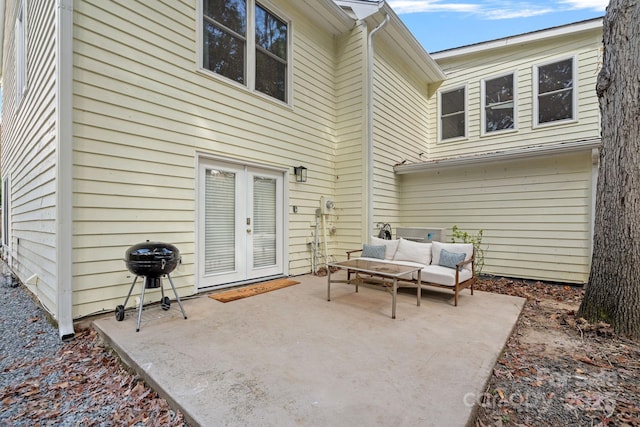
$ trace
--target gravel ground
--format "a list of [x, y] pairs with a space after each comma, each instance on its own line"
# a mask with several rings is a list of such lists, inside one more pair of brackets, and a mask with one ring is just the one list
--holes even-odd
[[14, 281], [8, 273], [6, 266], [2, 262], [0, 276], [0, 295], [4, 303], [0, 311], [0, 334], [2, 341], [0, 348], [0, 426], [25, 426], [44, 425], [67, 426], [110, 426], [114, 425], [145, 426], [187, 426], [181, 414], [175, 412], [137, 377], [124, 368], [114, 353], [103, 347], [94, 330], [77, 331], [75, 338], [68, 342], [62, 342], [55, 327], [47, 321], [47, 314], [40, 305], [35, 303], [26, 289]]

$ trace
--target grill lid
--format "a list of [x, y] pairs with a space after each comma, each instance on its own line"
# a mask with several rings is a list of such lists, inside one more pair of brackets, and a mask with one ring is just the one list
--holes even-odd
[[179, 250], [173, 245], [167, 243], [146, 241], [132, 246], [125, 251], [125, 262], [128, 268], [133, 274], [152, 277], [168, 274], [176, 268], [181, 259]]

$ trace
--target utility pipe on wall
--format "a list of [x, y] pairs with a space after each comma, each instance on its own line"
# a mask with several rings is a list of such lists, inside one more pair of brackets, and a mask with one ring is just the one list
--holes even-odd
[[[374, 205], [374, 111], [374, 48], [373, 39], [376, 33], [384, 27], [390, 21], [390, 16], [386, 14], [384, 20], [368, 34], [368, 56], [367, 71], [368, 75], [367, 98], [367, 127], [367, 136], [368, 140], [367, 155], [367, 217], [366, 223], [367, 231], [367, 236], [371, 235], [373, 229]], [[366, 237], [367, 241], [370, 237]]]

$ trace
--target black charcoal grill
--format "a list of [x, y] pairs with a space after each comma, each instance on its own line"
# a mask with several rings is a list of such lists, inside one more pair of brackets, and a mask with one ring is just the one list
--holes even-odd
[[129, 247], [125, 253], [125, 263], [129, 271], [136, 275], [123, 305], [118, 305], [115, 310], [116, 320], [123, 321], [125, 314], [125, 308], [127, 304], [137, 280], [141, 276], [145, 277], [142, 288], [141, 297], [138, 309], [138, 317], [136, 331], [140, 330], [141, 315], [144, 302], [145, 289], [150, 289], [161, 288], [161, 306], [163, 310], [169, 310], [171, 302], [169, 297], [165, 296], [161, 279], [163, 275], [168, 278], [185, 320], [187, 317], [178, 295], [170, 274], [178, 265], [181, 261], [180, 252], [175, 246], [167, 243], [157, 242], [152, 242], [148, 241], [140, 243]]

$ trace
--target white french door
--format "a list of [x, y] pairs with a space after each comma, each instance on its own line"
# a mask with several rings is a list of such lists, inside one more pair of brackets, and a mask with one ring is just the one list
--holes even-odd
[[198, 228], [198, 254], [199, 288], [230, 286], [236, 283], [264, 277], [276, 276], [284, 274], [284, 226], [283, 222], [284, 190], [284, 180], [282, 172], [223, 162], [204, 160], [199, 165], [198, 196], [199, 221]]

